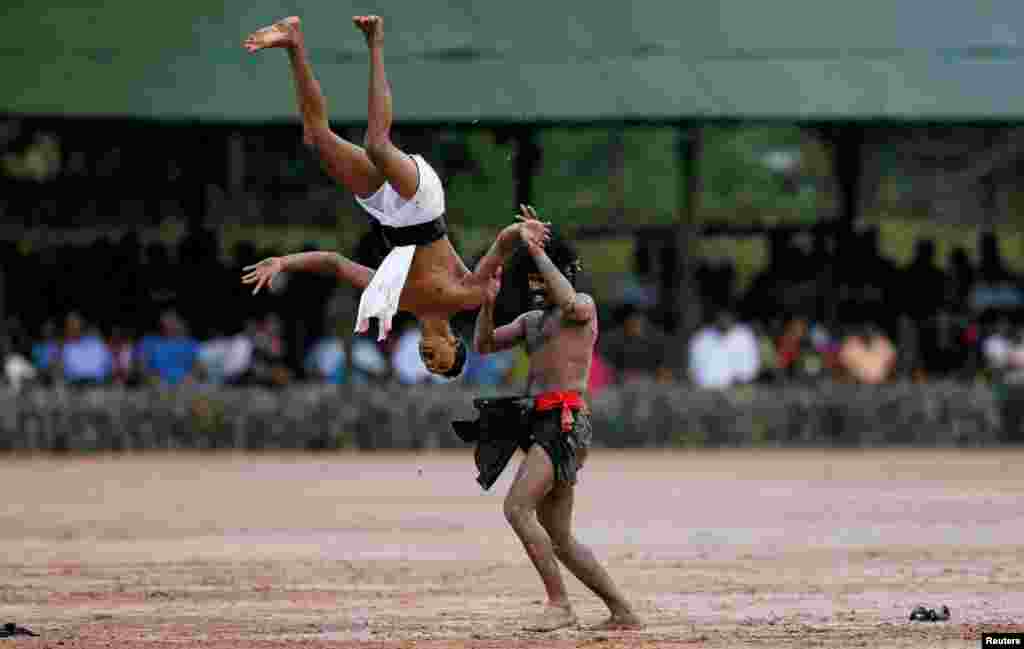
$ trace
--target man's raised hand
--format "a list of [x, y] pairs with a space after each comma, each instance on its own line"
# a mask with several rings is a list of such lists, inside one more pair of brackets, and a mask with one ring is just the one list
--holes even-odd
[[539, 220], [536, 210], [532, 207], [527, 205], [520, 205], [520, 214], [515, 216], [520, 222], [520, 235], [524, 243], [530, 248], [543, 248], [550, 239], [550, 222], [543, 222]]
[[355, 25], [365, 36], [368, 46], [372, 47], [381, 44], [383, 40], [383, 18], [376, 15], [362, 15], [360, 16], [354, 16], [352, 20]]
[[264, 285], [269, 288], [274, 277], [283, 270], [284, 263], [282, 258], [278, 257], [270, 257], [255, 264], [244, 267], [243, 271], [247, 272], [242, 279], [242, 284], [256, 284], [252, 295], [256, 295]]

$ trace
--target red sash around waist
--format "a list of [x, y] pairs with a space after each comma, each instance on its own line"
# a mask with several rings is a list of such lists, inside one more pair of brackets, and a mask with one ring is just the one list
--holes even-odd
[[540, 412], [553, 410], [557, 408], [561, 408], [561, 424], [563, 432], [569, 433], [572, 429], [573, 423], [572, 411], [577, 411], [584, 407], [584, 403], [580, 393], [573, 391], [548, 391], [535, 397], [535, 410]]

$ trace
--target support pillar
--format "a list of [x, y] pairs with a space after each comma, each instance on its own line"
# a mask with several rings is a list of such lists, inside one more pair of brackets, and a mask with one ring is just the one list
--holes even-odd
[[699, 162], [702, 149], [702, 130], [700, 125], [695, 123], [682, 123], [677, 126], [677, 154], [679, 173], [679, 197], [682, 202], [675, 225], [673, 238], [675, 255], [667, 255], [670, 259], [674, 256], [675, 270], [663, 283], [660, 299], [667, 321], [680, 344], [676, 346], [675, 364], [677, 380], [686, 376], [688, 365], [687, 343], [691, 335], [699, 328], [702, 316], [702, 306], [695, 280], [694, 253], [699, 236], [697, 217], [701, 187]]
[[835, 254], [829, 257], [826, 268], [821, 307], [826, 321], [835, 322], [839, 316], [838, 309], [841, 297], [839, 289], [845, 276], [850, 273], [856, 261], [851, 255], [855, 224], [860, 215], [865, 135], [863, 126], [856, 124], [844, 124], [829, 130], [827, 136], [832, 145], [835, 183], [838, 191], [838, 209], [835, 221]]
[[532, 204], [533, 198], [533, 181], [538, 170], [542, 156], [542, 150], [538, 142], [538, 130], [531, 126], [517, 126], [497, 131], [496, 138], [499, 143], [503, 144], [511, 140], [514, 147], [513, 164], [514, 199], [516, 208], [521, 204]]

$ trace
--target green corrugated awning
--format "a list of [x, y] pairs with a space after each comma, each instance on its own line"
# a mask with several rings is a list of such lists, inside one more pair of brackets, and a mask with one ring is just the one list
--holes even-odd
[[110, 116], [238, 122], [295, 121], [294, 96], [283, 51], [267, 51], [250, 57], [239, 45], [246, 33], [284, 15], [301, 14], [315, 67], [336, 123], [365, 122], [367, 74], [365, 44], [349, 20], [352, 14], [378, 12], [386, 17], [386, 52], [397, 120], [442, 123], [563, 121], [717, 119], [1015, 121], [1024, 117], [1024, 49], [1017, 47], [1017, 28], [1024, 25], [1024, 5], [1018, 2], [827, 2], [730, 0], [693, 2], [644, 1], [611, 5], [573, 0], [556, 3], [437, 0], [371, 5], [325, 1], [297, 6], [271, 1], [204, 3], [192, 0], [175, 3], [106, 2], [100, 9], [66, 1], [8, 7], [5, 12], [8, 35], [0, 49], [0, 112], [35, 115]]

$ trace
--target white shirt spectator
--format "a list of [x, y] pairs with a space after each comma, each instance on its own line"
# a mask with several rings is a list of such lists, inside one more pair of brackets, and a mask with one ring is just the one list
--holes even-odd
[[422, 335], [418, 327], [409, 327], [399, 338], [392, 353], [392, 364], [397, 381], [407, 385], [427, 382], [442, 383], [448, 383], [452, 380], [431, 373], [424, 364], [419, 353], [419, 345]]
[[14, 392], [19, 392], [24, 384], [35, 379], [38, 373], [29, 361], [19, 354], [11, 354], [5, 359], [4, 366], [4, 370], [6, 379]]
[[760, 370], [760, 351], [756, 336], [751, 328], [744, 324], [737, 323], [722, 337], [721, 344], [728, 361], [730, 383], [737, 384], [749, 383], [755, 380]]
[[365, 376], [380, 377], [384, 376], [389, 372], [386, 358], [374, 340], [370, 337], [357, 335], [353, 339], [352, 345], [353, 351], [353, 366], [356, 371], [355, 382], [365, 382]]
[[995, 369], [1002, 369], [1006, 366], [1012, 346], [1010, 340], [1002, 334], [996, 333], [986, 338], [982, 346], [984, 357], [989, 366]]
[[233, 336], [217, 338], [200, 344], [199, 360], [206, 368], [213, 383], [222, 383], [242, 376], [251, 366], [253, 353], [253, 342], [247, 335], [239, 333]]
[[690, 342], [689, 349], [689, 363], [690, 375], [698, 387], [705, 388], [724, 388], [730, 386], [731, 378], [730, 360], [723, 344], [723, 336], [715, 327], [705, 327], [698, 331]]
[[[305, 362], [306, 371], [328, 382], [349, 382], [348, 378], [344, 376], [347, 354], [342, 340], [336, 336], [328, 336], [319, 340], [309, 352]], [[375, 342], [369, 336], [357, 335], [352, 339], [353, 357], [353, 375], [351, 382], [357, 384], [366, 384], [371, 377], [385, 377], [388, 371], [387, 360]]]

